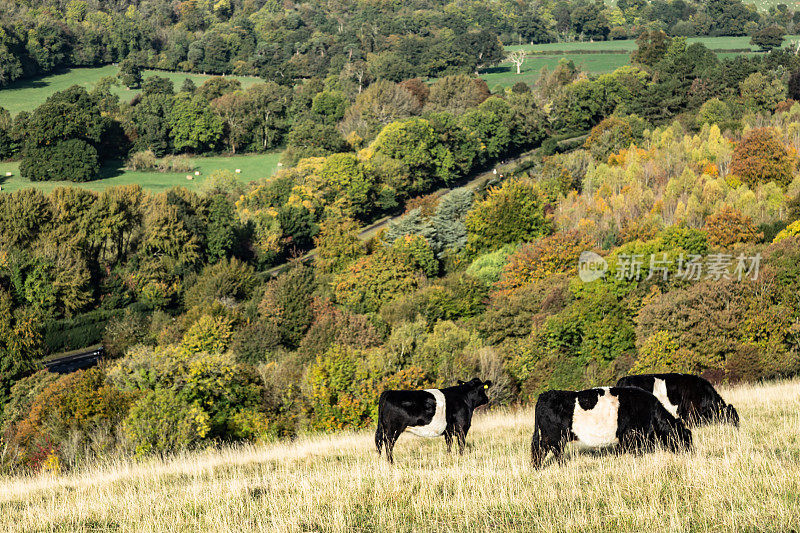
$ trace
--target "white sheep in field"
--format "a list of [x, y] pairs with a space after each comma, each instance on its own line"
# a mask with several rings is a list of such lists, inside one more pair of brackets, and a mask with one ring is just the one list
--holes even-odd
[[241, 174], [241, 169], [237, 169], [239, 168], [235, 169], [235, 173], [239, 174], [240, 172]]
[[186, 178], [188, 180], [192, 180], [193, 178], [193, 176], [189, 175], [187, 175]]
[[5, 175], [6, 177], [10, 177], [14, 174], [13, 173], [9, 171], [10, 172], [6, 172]]
[[194, 175], [196, 176], [200, 176], [201, 172], [200, 174], [200, 171], [195, 171]]

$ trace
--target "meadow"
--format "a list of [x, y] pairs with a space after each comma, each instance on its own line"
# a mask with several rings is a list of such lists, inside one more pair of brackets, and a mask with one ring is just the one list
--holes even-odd
[[206, 450], [170, 458], [133, 462], [122, 458], [69, 474], [48, 474], [0, 479], [0, 528], [9, 531], [334, 531], [786, 531], [800, 528], [800, 384], [799, 380], [724, 388], [722, 394], [739, 409], [742, 427], [710, 426], [694, 429], [695, 451], [676, 455], [663, 451], [643, 455], [617, 454], [612, 451], [586, 451], [569, 445], [564, 465], [551, 461], [539, 472], [529, 467], [529, 443], [533, 425], [533, 409], [503, 410], [477, 414], [464, 456], [446, 454], [442, 440], [402, 436], [395, 450], [394, 468], [375, 454], [371, 431], [302, 437], [294, 442]]
[[[119, 70], [116, 65], [107, 65], [102, 67], [90, 68], [74, 68], [62, 73], [22, 80], [14, 83], [0, 90], [0, 107], [4, 107], [13, 115], [23, 111], [31, 111], [37, 107], [55, 92], [62, 91], [73, 85], [83, 86], [89, 90], [102, 78], [108, 76], [116, 76]], [[144, 70], [143, 77], [156, 75], [170, 79], [178, 90], [186, 79], [190, 79], [198, 86], [213, 76], [199, 74], [175, 72]], [[112, 92], [118, 95], [122, 101], [130, 101], [139, 91], [117, 86], [112, 88]], [[261, 81], [258, 77], [230, 76], [240, 81], [243, 87], [247, 87]]]
[[[520, 81], [530, 84], [537, 79], [542, 68], [546, 66], [549, 70], [553, 70], [562, 58], [570, 60], [580, 69], [593, 74], [600, 74], [610, 72], [622, 66], [630, 64], [630, 52], [636, 49], [636, 40], [627, 40], [586, 42], [568, 42], [527, 45], [514, 45], [506, 47], [507, 52], [525, 50], [529, 54], [522, 66], [520, 74], [516, 74], [516, 67], [507, 61], [481, 73], [481, 77], [486, 80], [490, 88], [510, 86]], [[729, 51], [750, 49], [750, 53], [757, 53], [757, 47], [750, 45], [750, 35], [739, 37], [698, 37], [686, 39], [689, 44], [700, 42], [710, 49], [718, 52], [719, 58], [728, 58], [739, 54]], [[786, 36], [785, 44], [800, 37], [796, 36]]]
[[[134, 183], [151, 192], [159, 192], [177, 186], [185, 187], [192, 190], [198, 190], [207, 178], [216, 170], [227, 170], [233, 172], [237, 169], [242, 171], [236, 175], [243, 184], [271, 175], [278, 170], [281, 153], [280, 149], [264, 153], [232, 156], [192, 157], [191, 161], [195, 166], [195, 170], [200, 172], [200, 176], [195, 176], [194, 171], [177, 173], [149, 171], [126, 171], [120, 162], [108, 164], [101, 171], [101, 178], [90, 182], [53, 181], [39, 182], [32, 182], [19, 176], [19, 162], [0, 162], [0, 186], [3, 192], [9, 192], [28, 187], [34, 187], [47, 193], [60, 186], [76, 186], [95, 191], [101, 191], [109, 187]], [[4, 177], [7, 172], [14, 174], [9, 178]], [[192, 179], [188, 180], [186, 175], [191, 175]]]

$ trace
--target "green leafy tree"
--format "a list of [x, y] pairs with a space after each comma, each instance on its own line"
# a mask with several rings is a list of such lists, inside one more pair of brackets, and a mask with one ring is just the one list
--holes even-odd
[[171, 136], [176, 151], [190, 151], [199, 153], [216, 149], [222, 140], [224, 131], [224, 125], [221, 119], [214, 114], [205, 98], [197, 96], [193, 97], [181, 96], [179, 95], [170, 114], [169, 120], [171, 131]]
[[758, 46], [763, 50], [769, 51], [775, 48], [779, 48], [782, 46], [785, 32], [782, 28], [776, 25], [772, 25], [764, 28], [754, 33], [749, 43]]
[[118, 76], [122, 84], [130, 89], [139, 88], [141, 85], [143, 80], [142, 69], [143, 71], [142, 65], [138, 57], [129, 56], [128, 58], [120, 62]]
[[511, 243], [527, 242], [551, 232], [550, 216], [546, 214], [547, 200], [539, 188], [533, 183], [517, 179], [505, 181], [502, 186], [491, 189], [486, 199], [476, 203], [466, 216], [467, 240], [467, 252], [473, 255]]

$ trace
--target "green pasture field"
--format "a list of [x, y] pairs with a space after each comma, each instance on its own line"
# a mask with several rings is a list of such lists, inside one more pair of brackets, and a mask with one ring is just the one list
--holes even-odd
[[[242, 183], [247, 183], [273, 174], [279, 167], [281, 151], [276, 150], [262, 154], [230, 156], [198, 157], [191, 159], [200, 175], [195, 177], [194, 172], [170, 173], [139, 171], [127, 171], [122, 168], [120, 163], [107, 164], [101, 171], [101, 179], [80, 183], [65, 181], [32, 182], [19, 176], [19, 162], [0, 162], [0, 186], [3, 192], [12, 192], [23, 188], [34, 187], [48, 193], [58, 186], [76, 186], [95, 191], [101, 191], [112, 186], [136, 184], [151, 192], [160, 192], [179, 185], [193, 190], [198, 190], [206, 178], [216, 170], [228, 170], [234, 173], [236, 169], [242, 170], [237, 176]], [[4, 176], [9, 171], [14, 175], [8, 178]], [[187, 179], [187, 175], [192, 175], [192, 180]]]
[[[506, 51], [525, 50], [534, 54], [527, 57], [523, 65], [521, 74], [517, 75], [515, 66], [507, 62], [485, 70], [480, 76], [487, 81], [490, 88], [510, 86], [520, 81], [530, 84], [536, 80], [543, 66], [553, 70], [562, 58], [572, 60], [579, 69], [594, 74], [607, 73], [630, 63], [630, 52], [636, 49], [635, 40], [611, 41], [552, 43], [533, 45], [507, 46]], [[740, 54], [723, 50], [751, 49], [748, 54], [756, 53], [757, 48], [749, 44], [750, 36], [741, 37], [703, 37], [687, 39], [688, 43], [700, 42], [712, 50], [719, 50], [718, 54], [719, 58], [729, 58]], [[800, 38], [799, 36], [787, 36], [785, 43]], [[601, 53], [584, 53], [588, 51], [598, 51]]]
[[[567, 42], [530, 45], [520, 45], [506, 46], [507, 51], [523, 50], [541, 53], [567, 51], [632, 51], [636, 49], [636, 42], [632, 39], [627, 40], [584, 42]], [[757, 51], [758, 47], [750, 45], [751, 36], [741, 36], [739, 37], [694, 37], [686, 39], [689, 44], [700, 42], [712, 50], [736, 50], [749, 48], [753, 51]], [[783, 44], [787, 44], [791, 41], [800, 38], [800, 36], [786, 36]]]
[[[22, 111], [31, 111], [41, 104], [53, 93], [64, 90], [73, 85], [78, 85], [90, 89], [103, 77], [117, 75], [119, 68], [113, 64], [101, 67], [91, 68], [75, 68], [61, 73], [17, 81], [9, 86], [0, 90], [0, 107], [5, 107], [13, 116]], [[177, 91], [186, 79], [192, 79], [197, 86], [214, 76], [188, 73], [145, 70], [142, 74], [145, 78], [156, 75], [172, 80]], [[118, 95], [122, 101], [130, 101], [139, 91], [121, 87], [113, 87], [112, 92]], [[263, 80], [255, 77], [230, 76], [240, 81], [245, 88]]]

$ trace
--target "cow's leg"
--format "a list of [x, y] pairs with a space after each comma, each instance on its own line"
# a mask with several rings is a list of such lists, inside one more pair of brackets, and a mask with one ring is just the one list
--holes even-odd
[[467, 432], [468, 432], [470, 427], [469, 424], [466, 424], [456, 429], [456, 436], [459, 449], [459, 455], [463, 455], [465, 449]]
[[564, 448], [566, 444], [566, 439], [563, 438], [550, 445], [550, 450], [553, 452], [554, 458], [561, 466], [566, 462], [566, 460], [563, 454]]
[[385, 440], [384, 433], [383, 425], [381, 420], [379, 420], [375, 434], [375, 443], [378, 455], [381, 455], [383, 445]]
[[447, 453], [451, 453], [452, 448], [453, 434], [452, 430], [448, 428], [444, 433], [444, 437], [447, 448]]
[[398, 428], [393, 428], [385, 432], [385, 443], [386, 455], [388, 460], [390, 464], [393, 464], [393, 449], [396, 442], [400, 435], [406, 429], [402, 426]]
[[548, 448], [543, 444], [538, 424], [537, 424], [535, 428], [531, 443], [531, 463], [533, 468], [537, 469], [541, 468], [543, 462], [548, 452]]

